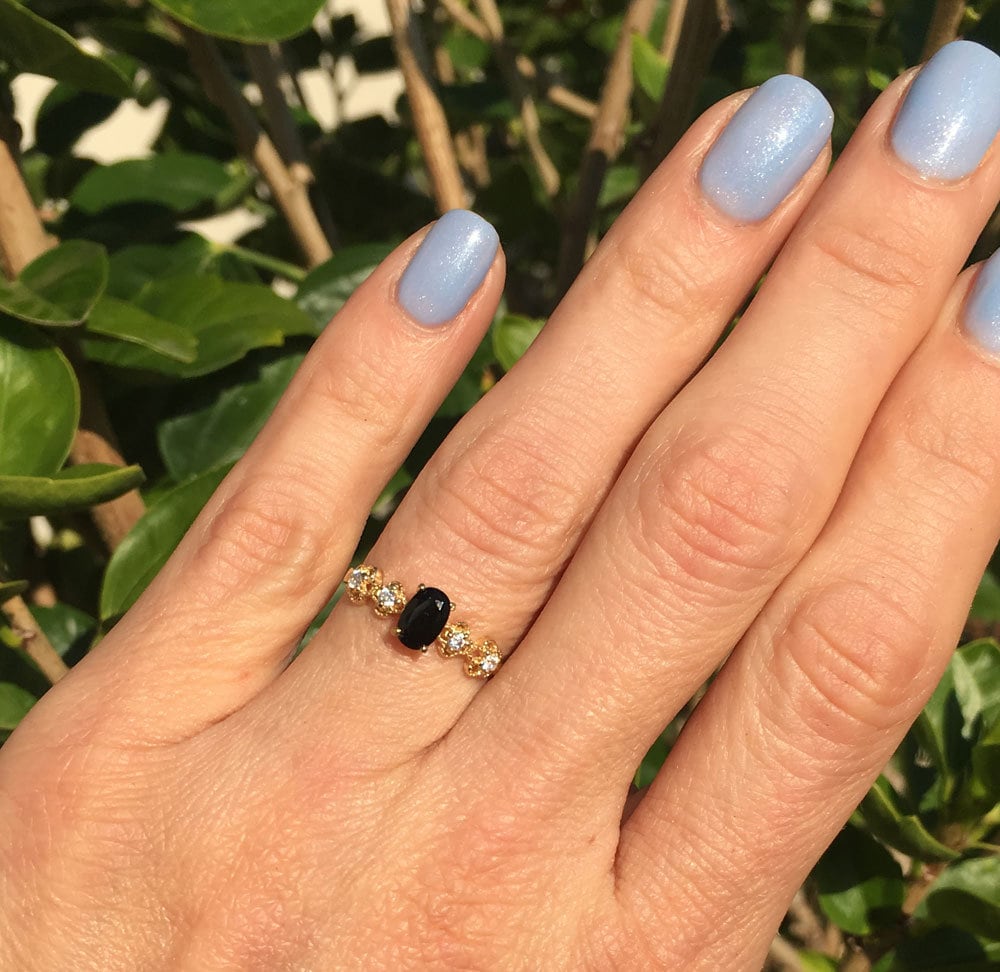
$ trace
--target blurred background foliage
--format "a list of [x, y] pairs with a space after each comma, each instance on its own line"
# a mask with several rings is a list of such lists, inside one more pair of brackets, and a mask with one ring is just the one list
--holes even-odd
[[[470, 205], [496, 224], [507, 249], [509, 281], [501, 313], [455, 389], [376, 505], [359, 553], [364, 553], [427, 458], [452, 427], [525, 351], [593, 246], [694, 116], [719, 98], [785, 71], [804, 73], [825, 92], [835, 110], [834, 150], [840, 150], [875, 97], [892, 79], [958, 33], [1000, 50], [1000, 2], [938, 0], [547, 0], [462, 0], [388, 1], [393, 35], [365, 35], [353, 15], [330, 13], [316, 0], [0, 0], [0, 602], [0, 742], [36, 699], [101, 637], [135, 600], [269, 414], [315, 336], [393, 245], [450, 206]], [[980, 586], [964, 639], [941, 686], [882, 777], [797, 895], [768, 961], [774, 969], [976, 972], [1000, 966], [1000, 582], [991, 571]], [[326, 127], [311, 115], [300, 83], [303, 71], [322, 70], [339, 105], [347, 79], [397, 71], [402, 66], [407, 87], [392, 118], [377, 114]], [[167, 106], [150, 154], [104, 166], [75, 150], [83, 136], [130, 99]], [[57, 81], [39, 109], [34, 142], [27, 144], [15, 119], [11, 82], [25, 71]], [[212, 242], [189, 228], [199, 218], [240, 210], [253, 226], [234, 244]], [[644, 761], [636, 783], [649, 782], [697, 700], [693, 700]], [[997, 247], [1000, 221], [995, 215], [974, 254], [981, 258]]]

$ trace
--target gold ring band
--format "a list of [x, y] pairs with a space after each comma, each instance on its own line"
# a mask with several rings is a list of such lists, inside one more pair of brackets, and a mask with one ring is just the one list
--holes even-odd
[[450, 620], [455, 606], [441, 590], [420, 584], [416, 594], [408, 598], [399, 582], [386, 582], [380, 569], [366, 563], [349, 569], [344, 579], [347, 595], [353, 604], [371, 604], [376, 616], [385, 617], [400, 616], [395, 633], [403, 645], [412, 650], [426, 652], [433, 642], [442, 656], [447, 658], [460, 657], [464, 660], [464, 671], [470, 677], [484, 679], [491, 677], [500, 667], [502, 660], [497, 644], [491, 639], [475, 640], [466, 622]]

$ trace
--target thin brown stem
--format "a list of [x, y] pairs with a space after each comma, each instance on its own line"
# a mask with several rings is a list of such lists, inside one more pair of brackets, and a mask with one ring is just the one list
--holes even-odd
[[686, 8], [676, 52], [652, 130], [651, 148], [646, 161], [646, 170], [651, 171], [669, 153], [687, 127], [698, 93], [709, 68], [718, 43], [731, 27], [732, 19], [727, 0], [689, 0]]
[[632, 51], [634, 34], [645, 34], [649, 29], [655, 8], [655, 0], [632, 0], [624, 19], [621, 33], [608, 70], [597, 114], [582, 164], [578, 190], [569, 208], [564, 227], [557, 280], [560, 294], [566, 292], [584, 264], [588, 237], [608, 167], [621, 150], [633, 86]]
[[540, 70], [531, 59], [524, 55], [517, 55], [516, 65], [522, 76], [537, 89], [539, 97], [543, 97], [552, 104], [580, 117], [590, 120], [596, 117], [598, 109], [597, 104], [560, 84], [552, 82], [547, 72]]
[[779, 935], [774, 938], [769, 948], [768, 958], [773, 969], [777, 972], [802, 972], [803, 967], [796, 949], [787, 941]]
[[681, 30], [687, 6], [687, 0], [671, 0], [661, 46], [661, 52], [670, 65], [673, 61], [676, 55], [681, 34]]
[[805, 73], [806, 61], [806, 42], [808, 30], [810, 23], [809, 8], [810, 0], [795, 0], [790, 16], [786, 60], [786, 73], [802, 77]]
[[825, 950], [827, 943], [826, 931], [823, 922], [809, 903], [804, 891], [800, 890], [795, 895], [789, 905], [788, 912], [789, 928], [792, 935], [810, 949], [821, 952]]
[[939, 49], [957, 38], [966, 10], [966, 3], [962, 0], [936, 0], [922, 55], [924, 61], [934, 55]]
[[177, 24], [187, 47], [193, 70], [204, 86], [207, 94], [220, 108], [229, 122], [241, 151], [255, 166], [268, 185], [310, 267], [319, 265], [332, 257], [332, 249], [312, 205], [306, 186], [293, 175], [269, 136], [264, 132], [225, 63], [215, 41], [185, 25]]
[[7, 619], [11, 629], [20, 642], [20, 647], [37, 666], [49, 682], [54, 684], [61, 680], [69, 671], [68, 667], [56, 651], [39, 626], [22, 597], [14, 597], [0, 605], [0, 610]]
[[503, 23], [495, 0], [474, 0], [475, 6], [488, 31], [496, 61], [521, 118], [525, 143], [544, 190], [550, 196], [557, 195], [561, 182], [560, 175], [543, 144], [541, 137], [541, 126], [535, 103], [516, 64], [516, 57], [506, 42]]
[[23, 180], [10, 144], [0, 137], [0, 257], [5, 275], [12, 278], [17, 276], [24, 267], [52, 246], [55, 241], [47, 234]]
[[392, 29], [393, 44], [404, 81], [418, 139], [422, 149], [438, 211], [442, 213], [465, 206], [467, 197], [446, 115], [428, 74], [418, 55], [417, 48], [420, 39], [419, 28], [408, 0], [387, 0], [387, 8]]

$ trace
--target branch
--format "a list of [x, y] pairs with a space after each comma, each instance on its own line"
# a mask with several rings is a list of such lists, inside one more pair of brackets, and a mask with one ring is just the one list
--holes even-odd
[[795, 895], [789, 905], [788, 911], [789, 929], [793, 936], [803, 943], [807, 948], [823, 953], [826, 949], [827, 943], [826, 931], [823, 923], [810, 905], [804, 892], [800, 889]]
[[21, 642], [20, 647], [37, 666], [50, 683], [55, 684], [68, 674], [69, 669], [40, 628], [22, 597], [15, 597], [0, 605], [0, 611], [7, 619], [14, 634]]
[[942, 47], [956, 39], [966, 11], [966, 3], [962, 0], [936, 0], [922, 55], [923, 60], [927, 60]]
[[687, 126], [700, 88], [709, 68], [718, 43], [731, 27], [732, 19], [727, 0], [689, 0], [686, 7], [675, 58], [671, 64], [668, 79], [652, 130], [652, 144], [646, 163], [646, 171], [652, 171], [677, 143]]
[[634, 34], [644, 34], [649, 30], [655, 8], [655, 0], [632, 0], [624, 19], [621, 33], [608, 70], [599, 106], [583, 161], [577, 193], [569, 209], [564, 226], [557, 279], [560, 294], [564, 294], [578, 274], [585, 260], [587, 241], [609, 164], [620, 153], [633, 87], [632, 47]]
[[231, 126], [241, 151], [256, 167], [268, 185], [310, 267], [319, 265], [332, 257], [332, 250], [313, 208], [305, 185], [296, 178], [282, 159], [274, 144], [261, 127], [224, 62], [215, 41], [193, 29], [178, 23], [177, 27], [187, 47], [193, 70], [204, 86], [208, 95], [222, 110]]
[[811, 19], [809, 13], [810, 0], [795, 0], [789, 25], [786, 61], [786, 72], [793, 75], [804, 76], [805, 70], [806, 38]]
[[798, 951], [788, 942], [779, 935], [776, 935], [769, 948], [768, 956], [773, 967], [780, 972], [802, 972], [803, 968]]
[[497, 63], [520, 115], [524, 131], [524, 139], [545, 192], [551, 197], [557, 194], [561, 181], [559, 173], [543, 145], [540, 135], [541, 126], [534, 101], [516, 64], [516, 57], [506, 43], [503, 24], [495, 0], [473, 0], [476, 8], [487, 29]]
[[22, 178], [11, 145], [0, 133], [0, 260], [5, 274], [11, 278], [16, 277], [24, 267], [52, 246], [54, 242], [47, 234]]
[[[54, 245], [55, 239], [47, 234], [25, 184], [10, 145], [0, 138], [0, 251], [5, 272], [12, 277], [17, 275], [24, 267]], [[70, 453], [70, 462], [75, 465], [97, 462], [120, 466], [127, 465], [119, 452], [102, 397], [74, 340], [69, 338], [61, 342], [74, 367], [81, 393], [81, 419]], [[139, 491], [134, 490], [113, 501], [93, 508], [90, 513], [109, 550], [113, 551], [146, 510]], [[0, 131], [9, 132], [15, 128], [9, 119], [0, 118]]]
[[[515, 66], [525, 80], [537, 84], [539, 88], [539, 94], [555, 105], [587, 119], [591, 119], [596, 115], [597, 107], [593, 102], [564, 86], [550, 81], [547, 73], [539, 70], [536, 64], [524, 54], [518, 54], [515, 59]], [[478, 38], [492, 43], [492, 36], [485, 22], [465, 6], [462, 0], [437, 0], [440, 6], [454, 22]]]
[[661, 47], [661, 51], [668, 64], [672, 64], [677, 52], [683, 22], [687, 6], [687, 0], [671, 0], [668, 15]]
[[408, 0], [386, 0], [397, 59], [403, 76], [418, 138], [426, 163], [438, 211], [442, 213], [466, 206], [466, 195], [446, 115], [430, 80], [417, 55], [414, 40], [419, 37], [418, 28]]

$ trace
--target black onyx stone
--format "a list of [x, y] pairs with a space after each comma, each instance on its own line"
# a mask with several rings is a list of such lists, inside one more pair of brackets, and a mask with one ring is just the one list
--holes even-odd
[[408, 648], [415, 650], [423, 650], [434, 642], [446, 626], [451, 612], [451, 605], [448, 596], [438, 589], [432, 588], [424, 588], [416, 593], [410, 600], [400, 616], [397, 629], [399, 640]]

